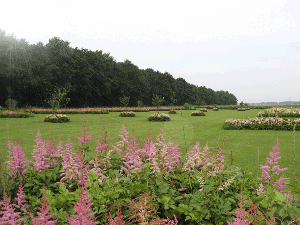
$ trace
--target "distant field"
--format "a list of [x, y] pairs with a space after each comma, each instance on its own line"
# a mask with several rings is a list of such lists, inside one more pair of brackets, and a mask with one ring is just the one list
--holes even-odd
[[[256, 117], [258, 112], [262, 109], [252, 109], [244, 112], [233, 110], [222, 110], [216, 111], [208, 110], [205, 116], [191, 116], [191, 110], [188, 111], [182, 110], [182, 117], [179, 109], [176, 114], [171, 114], [171, 121], [164, 122], [164, 136], [168, 141], [172, 136], [172, 139], [185, 153], [190, 145], [195, 145], [198, 139], [200, 140], [200, 147], [203, 148], [207, 144], [213, 152], [226, 140], [224, 147], [225, 160], [228, 161], [231, 151], [233, 156], [233, 164], [240, 167], [253, 172], [256, 175], [261, 176], [261, 170], [259, 170], [259, 165], [263, 165], [270, 152], [279, 138], [280, 157], [279, 164], [281, 168], [289, 167], [284, 176], [300, 178], [300, 132], [284, 131], [223, 130], [222, 126], [225, 120], [230, 118], [237, 119], [252, 117]], [[75, 136], [79, 137], [83, 128], [83, 121], [84, 115], [80, 114], [69, 114], [71, 122], [63, 124], [55, 124], [42, 122], [46, 115], [37, 114], [32, 118], [18, 118], [14, 119], [4, 118], [0, 118], [0, 151], [2, 157], [7, 158], [8, 140], [14, 141], [17, 140], [25, 153], [27, 158], [31, 160], [31, 155], [38, 128], [39, 128], [43, 140], [50, 139], [52, 130], [55, 141], [60, 137], [64, 147], [69, 135], [75, 148], [80, 143]], [[89, 134], [94, 132], [93, 139], [87, 143], [93, 151], [96, 147], [96, 142], [102, 133], [104, 123], [109, 136], [108, 141], [114, 144], [120, 140], [118, 135], [123, 123], [123, 121], [130, 136], [134, 128], [135, 137], [141, 142], [146, 136], [147, 132], [151, 129], [152, 139], [157, 142], [155, 138], [161, 131], [163, 124], [162, 122], [153, 122], [147, 121], [147, 117], [154, 112], [136, 112], [136, 117], [119, 117], [120, 112], [111, 112], [108, 114], [88, 114], [85, 116]], [[94, 155], [90, 154], [89, 159]]]

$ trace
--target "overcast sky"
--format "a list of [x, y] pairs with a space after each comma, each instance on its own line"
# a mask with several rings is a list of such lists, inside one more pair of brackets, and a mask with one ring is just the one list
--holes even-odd
[[183, 77], [187, 82], [200, 86], [205, 86], [216, 91], [224, 90], [234, 94], [241, 101], [249, 103], [273, 101], [300, 101], [300, 0], [194, 0], [158, 0], [112, 0], [82, 1], [56, 0], [46, 1], [42, 0], [10, 1], [0, 0], [0, 28], [9, 33], [14, 33], [17, 39], [24, 38], [31, 44], [35, 44], [40, 41], [46, 44], [50, 38], [55, 36], [70, 42], [72, 47], [83, 48], [93, 50], [100, 50], [113, 56], [116, 61], [121, 62], [127, 59], [142, 69], [150, 68], [163, 72], [169, 72], [174, 78]]

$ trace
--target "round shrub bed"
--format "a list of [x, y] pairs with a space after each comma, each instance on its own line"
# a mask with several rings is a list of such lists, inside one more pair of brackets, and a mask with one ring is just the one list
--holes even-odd
[[170, 110], [169, 113], [170, 114], [176, 114], [178, 113], [174, 110]]
[[164, 113], [160, 114], [158, 113], [154, 113], [154, 114], [149, 116], [148, 119], [148, 121], [170, 121], [171, 119], [169, 115]]
[[119, 116], [122, 117], [135, 117], [135, 113], [132, 111], [124, 111], [120, 113]]
[[44, 120], [44, 122], [61, 123], [70, 122], [70, 120], [68, 116], [67, 115], [57, 114], [51, 114], [47, 116], [46, 117]]
[[192, 112], [191, 116], [204, 116], [206, 115], [202, 112], [204, 111], [195, 111], [193, 112]]

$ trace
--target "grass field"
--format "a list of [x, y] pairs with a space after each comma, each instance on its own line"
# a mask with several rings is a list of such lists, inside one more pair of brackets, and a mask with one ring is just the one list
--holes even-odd
[[[88, 142], [88, 145], [93, 152], [95, 150], [99, 135], [102, 134], [104, 122], [105, 122], [105, 129], [109, 137], [108, 140], [112, 145], [120, 140], [118, 135], [123, 123], [124, 123], [130, 136], [134, 128], [135, 137], [141, 142], [151, 128], [152, 138], [156, 142], [155, 138], [161, 131], [164, 123], [164, 137], [168, 140], [172, 138], [173, 142], [178, 144], [185, 154], [189, 146], [196, 144], [197, 140], [200, 140], [200, 147], [204, 148], [207, 143], [211, 151], [215, 152], [225, 141], [223, 154], [225, 155], [225, 160], [230, 163], [230, 154], [232, 150], [233, 164], [252, 172], [260, 178], [261, 174], [260, 165], [264, 165], [269, 153], [275, 145], [277, 138], [279, 139], [280, 157], [282, 157], [279, 161], [280, 168], [288, 167], [288, 170], [284, 172], [285, 177], [295, 177], [300, 181], [300, 132], [261, 130], [257, 131], [251, 130], [223, 130], [222, 127], [225, 120], [230, 118], [237, 119], [252, 117], [256, 117], [260, 109], [252, 109], [247, 111], [225, 110], [213, 111], [209, 109], [205, 116], [191, 116], [191, 110], [177, 110], [177, 114], [171, 114], [171, 121], [163, 123], [147, 121], [148, 116], [154, 112], [136, 112], [136, 117], [119, 117], [120, 112], [111, 112], [108, 114], [89, 114], [85, 115], [88, 134], [94, 133], [92, 140]], [[8, 142], [9, 138], [12, 142], [18, 141], [26, 155], [27, 159], [32, 160], [31, 154], [38, 129], [39, 129], [43, 140], [50, 139], [52, 130], [55, 141], [60, 137], [64, 147], [70, 135], [74, 147], [80, 143], [75, 136], [79, 137], [83, 128], [84, 114], [68, 114], [71, 122], [63, 124], [47, 123], [43, 122], [46, 115], [41, 114], [37, 114], [32, 118], [0, 118], [0, 148], [1, 158], [5, 160], [7, 159]], [[88, 158], [94, 157], [91, 153]]]

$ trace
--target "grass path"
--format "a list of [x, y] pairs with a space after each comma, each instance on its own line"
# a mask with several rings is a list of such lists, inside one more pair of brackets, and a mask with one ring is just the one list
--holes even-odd
[[[195, 117], [191, 116], [191, 111], [183, 111], [177, 110], [177, 114], [171, 114], [171, 121], [164, 122], [164, 138], [168, 140], [172, 137], [173, 142], [178, 143], [185, 153], [189, 146], [195, 145], [198, 139], [200, 140], [200, 147], [203, 148], [207, 144], [212, 151], [215, 151], [225, 140], [224, 149], [225, 160], [229, 160], [230, 153], [232, 150], [233, 160], [233, 164], [253, 172], [259, 176], [262, 176], [258, 165], [263, 165], [270, 152], [279, 138], [280, 157], [279, 164], [281, 168], [289, 167], [284, 176], [300, 178], [300, 132], [284, 131], [259, 131], [245, 130], [239, 131], [222, 129], [224, 121], [229, 118], [238, 119], [250, 117], [256, 117], [259, 110], [252, 109], [244, 112], [233, 110], [207, 111], [205, 116]], [[83, 128], [83, 123], [84, 115], [80, 114], [68, 114], [72, 122], [64, 124], [45, 123], [43, 120], [46, 115], [41, 115], [37, 114], [32, 118], [18, 118], [14, 119], [4, 118], [0, 118], [0, 148], [1, 158], [7, 158], [7, 144], [9, 139], [14, 142], [16, 140], [20, 144], [28, 159], [32, 159], [31, 155], [38, 128], [44, 140], [50, 139], [52, 130], [55, 141], [60, 137], [64, 146], [66, 144], [69, 134], [75, 149], [79, 142], [75, 136], [80, 136]], [[161, 131], [163, 124], [162, 122], [153, 122], [147, 121], [147, 117], [154, 112], [136, 112], [136, 117], [119, 117], [119, 112], [111, 112], [108, 114], [86, 114], [86, 122], [88, 129], [88, 134], [94, 133], [93, 138], [88, 144], [91, 150], [95, 149], [98, 138], [102, 133], [104, 121], [105, 123], [105, 129], [109, 136], [108, 140], [113, 144], [120, 140], [118, 135], [123, 123], [123, 121], [130, 136], [132, 132], [134, 128], [135, 137], [141, 142], [151, 128], [153, 141]]]

